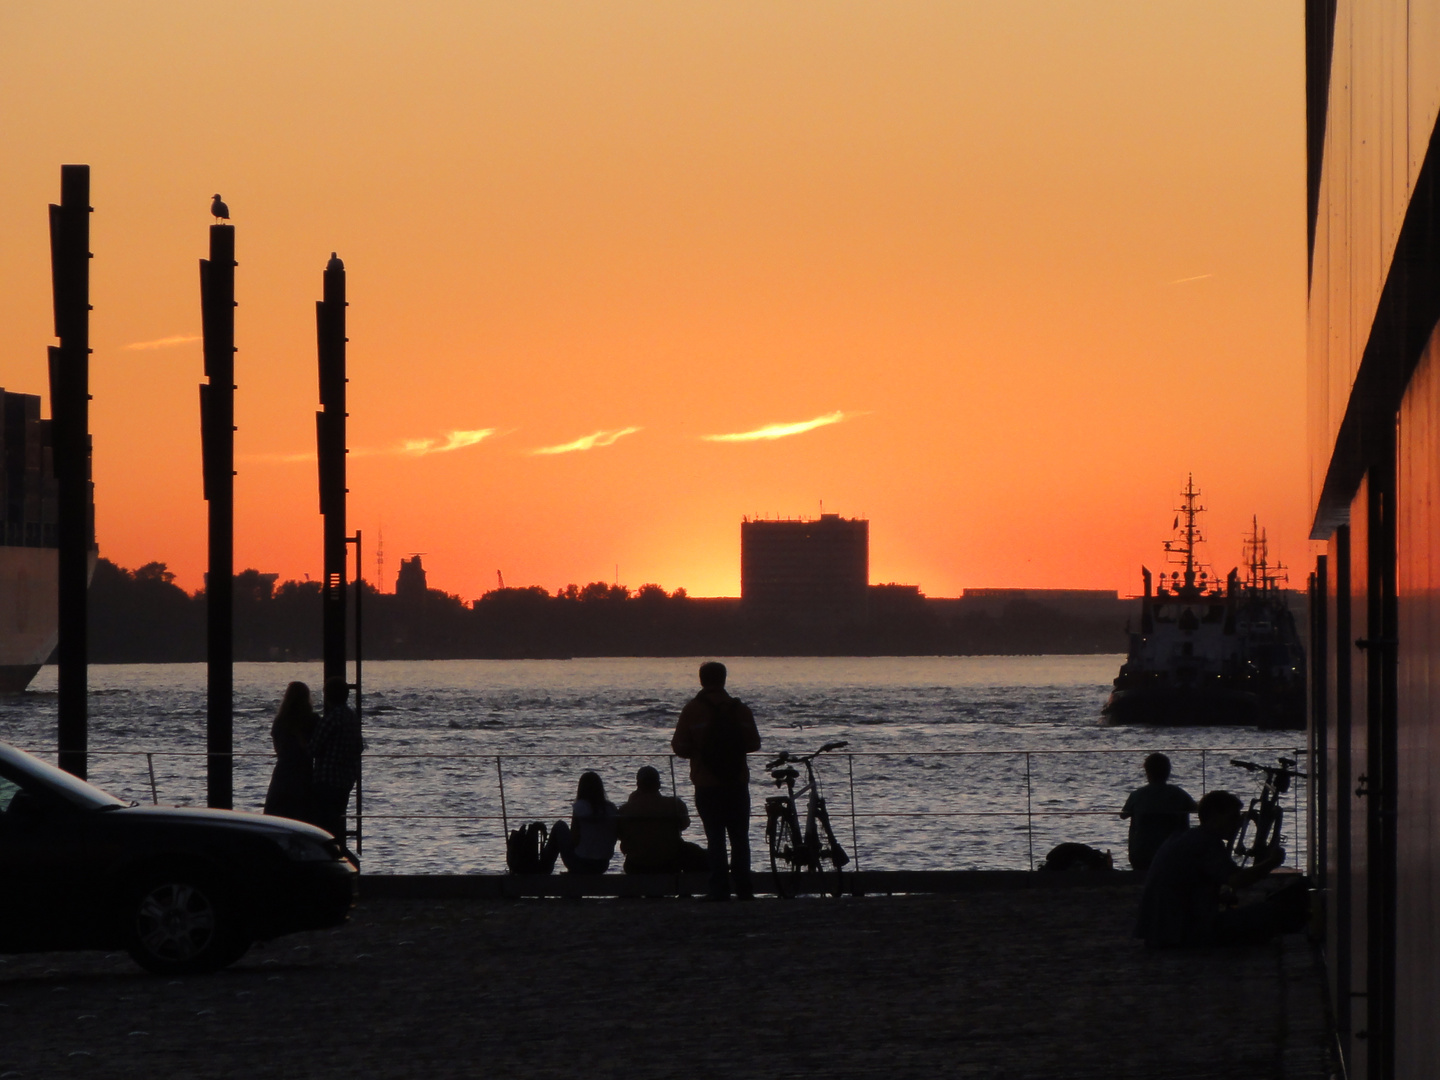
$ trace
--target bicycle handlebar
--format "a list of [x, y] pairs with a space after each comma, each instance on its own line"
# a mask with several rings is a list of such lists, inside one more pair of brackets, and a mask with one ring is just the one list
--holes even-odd
[[821, 754], [843, 748], [849, 745], [847, 741], [835, 741], [826, 744], [812, 754], [806, 755], [794, 755], [786, 751], [781, 751], [778, 756], [765, 766], [768, 771], [787, 763], [808, 763]]
[[1280, 759], [1282, 763], [1280, 766], [1267, 766], [1239, 759], [1231, 759], [1229, 763], [1233, 766], [1243, 768], [1250, 772], [1262, 771], [1272, 776], [1286, 775], [1295, 778], [1308, 778], [1308, 774], [1299, 771], [1291, 767], [1296, 763], [1291, 759]]

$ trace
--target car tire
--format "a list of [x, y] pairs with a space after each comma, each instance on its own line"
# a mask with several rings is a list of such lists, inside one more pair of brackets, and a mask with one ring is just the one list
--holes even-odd
[[252, 943], [228, 894], [213, 878], [184, 868], [145, 876], [129, 893], [122, 914], [127, 951], [138, 964], [152, 973], [166, 975], [203, 973], [218, 970], [238, 960]]

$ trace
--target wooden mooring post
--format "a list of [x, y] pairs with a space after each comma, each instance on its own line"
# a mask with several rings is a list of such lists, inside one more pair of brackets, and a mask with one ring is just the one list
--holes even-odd
[[235, 261], [234, 227], [225, 223], [210, 226], [210, 258], [200, 262], [205, 373], [209, 382], [200, 386], [204, 496], [208, 504], [209, 557], [205, 591], [207, 610], [207, 805], [213, 808], [233, 808], [233, 572], [234, 482], [234, 393], [235, 389], [234, 300]]
[[323, 628], [322, 641], [324, 681], [346, 677], [346, 568], [348, 552], [346, 526], [346, 340], [346, 282], [344, 264], [333, 252], [323, 274], [323, 299], [316, 304], [320, 402], [322, 407], [316, 414], [320, 509], [323, 519]]
[[90, 166], [65, 164], [61, 168], [61, 203], [49, 206], [55, 334], [61, 345], [49, 349], [53, 466], [57, 484], [59, 642], [58, 647], [58, 766], [83, 779], [87, 774], [88, 734], [88, 603], [89, 561], [94, 542], [89, 429], [89, 264]]

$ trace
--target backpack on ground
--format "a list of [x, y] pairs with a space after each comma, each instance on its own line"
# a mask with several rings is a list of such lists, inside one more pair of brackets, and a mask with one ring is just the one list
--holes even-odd
[[1044, 871], [1108, 871], [1113, 869], [1113, 861], [1109, 851], [1103, 852], [1086, 844], [1067, 842], [1054, 847], [1037, 869]]
[[548, 836], [547, 827], [541, 822], [536, 821], [509, 832], [507, 844], [507, 866], [512, 874], [541, 875], [551, 872], [543, 863], [542, 855]]
[[705, 699], [712, 715], [701, 732], [697, 756], [709, 771], [720, 781], [742, 783], [747, 775], [746, 756], [746, 733], [738, 716], [742, 703], [737, 698], [727, 698], [720, 701]]

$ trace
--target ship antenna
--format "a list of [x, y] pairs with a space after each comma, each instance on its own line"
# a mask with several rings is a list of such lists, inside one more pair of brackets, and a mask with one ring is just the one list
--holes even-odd
[[1188, 474], [1185, 492], [1185, 504], [1182, 511], [1185, 516], [1184, 546], [1185, 563], [1184, 580], [1186, 589], [1194, 588], [1196, 581], [1196, 572], [1195, 551], [1197, 543], [1202, 539], [1196, 524], [1197, 514], [1205, 509], [1195, 503], [1200, 492], [1193, 486], [1193, 474]]

